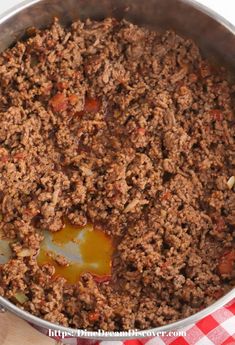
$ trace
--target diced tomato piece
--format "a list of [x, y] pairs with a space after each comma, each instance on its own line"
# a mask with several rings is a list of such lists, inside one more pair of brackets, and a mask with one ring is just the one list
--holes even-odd
[[235, 249], [232, 249], [232, 250], [224, 254], [222, 258], [221, 257], [221, 261], [218, 266], [218, 271], [219, 269], [220, 274], [231, 274], [232, 272], [235, 261]]
[[94, 280], [98, 283], [102, 283], [109, 282], [111, 280], [111, 276], [101, 276], [93, 275]]
[[137, 128], [137, 133], [142, 136], [144, 136], [146, 132], [144, 128]]
[[228, 260], [235, 261], [235, 249], [232, 249], [232, 250], [226, 253], [225, 256], [226, 256]]
[[17, 160], [22, 160], [26, 158], [26, 156], [25, 152], [19, 152], [15, 154], [13, 158]]
[[221, 275], [222, 274], [230, 274], [232, 272], [233, 266], [233, 262], [228, 260], [221, 260], [223, 261], [219, 264], [218, 269]]
[[192, 83], [196, 82], [198, 79], [197, 75], [193, 73], [192, 72], [189, 76], [189, 81]]
[[91, 314], [90, 312], [88, 316], [89, 320], [89, 321], [94, 322], [98, 320], [100, 316], [101, 315], [97, 312], [91, 312]]
[[68, 98], [70, 104], [72, 105], [76, 105], [78, 101], [78, 96], [75, 94], [71, 94]]
[[51, 40], [53, 39], [48, 39], [46, 42], [47, 46], [50, 48], [51, 48], [55, 46], [55, 41]]
[[68, 89], [69, 85], [67, 81], [60, 81], [62, 82], [58, 82], [56, 85], [58, 90], [63, 91], [64, 89]]
[[161, 197], [162, 200], [167, 200], [171, 197], [171, 193], [168, 191], [167, 191], [163, 193]]
[[88, 98], [85, 100], [84, 111], [89, 112], [95, 113], [99, 111], [101, 107], [101, 102], [97, 99]]
[[213, 120], [218, 121], [222, 121], [223, 119], [223, 115], [221, 110], [217, 109], [212, 109], [214, 110], [210, 110], [210, 114]]
[[85, 113], [83, 110], [82, 111], [76, 112], [74, 114], [75, 117], [80, 117], [81, 118]]
[[68, 105], [68, 101], [65, 95], [61, 93], [57, 93], [56, 95], [51, 98], [50, 103], [54, 111], [59, 112], [65, 111], [66, 110]]
[[22, 212], [26, 215], [31, 216], [33, 217], [40, 213], [40, 211], [39, 210], [35, 210], [34, 208], [34, 210], [29, 208], [24, 208], [26, 209]]
[[164, 270], [165, 270], [169, 267], [169, 263], [167, 261], [165, 262], [161, 265], [161, 269]]

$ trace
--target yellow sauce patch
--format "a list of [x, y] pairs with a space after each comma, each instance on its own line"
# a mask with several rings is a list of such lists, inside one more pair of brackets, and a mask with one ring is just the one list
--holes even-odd
[[[75, 284], [83, 273], [90, 273], [95, 276], [97, 276], [97, 280], [106, 280], [107, 277], [111, 275], [111, 263], [113, 248], [111, 240], [102, 230], [94, 228], [91, 224], [83, 227], [77, 227], [67, 223], [63, 229], [55, 233], [49, 232], [47, 234], [47, 239], [44, 240], [41, 246], [40, 252], [37, 258], [37, 261], [40, 266], [47, 264], [52, 264], [55, 268], [55, 276], [64, 277], [68, 283]], [[58, 254], [63, 255], [68, 262], [68, 266], [62, 266], [57, 263], [54, 257]]]

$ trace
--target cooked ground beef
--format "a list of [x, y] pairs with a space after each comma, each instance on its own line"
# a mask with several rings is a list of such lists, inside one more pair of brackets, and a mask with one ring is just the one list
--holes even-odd
[[[73, 327], [110, 330], [145, 329], [169, 323], [188, 316], [209, 305], [234, 286], [234, 271], [235, 251], [234, 247], [235, 201], [234, 188], [228, 189], [227, 180], [235, 174], [235, 130], [232, 103], [232, 88], [226, 80], [224, 69], [212, 66], [202, 58], [196, 45], [189, 39], [185, 39], [170, 31], [160, 34], [134, 25], [128, 22], [109, 18], [102, 21], [77, 21], [68, 28], [63, 28], [56, 19], [49, 30], [30, 30], [32, 36], [0, 54], [0, 175], [1, 229], [12, 242], [13, 258], [7, 263], [0, 266], [0, 294], [15, 302], [15, 294], [20, 292], [27, 295], [20, 307], [46, 320]], [[58, 231], [62, 228], [64, 216], [75, 225], [97, 224], [114, 239], [116, 246], [113, 259], [112, 278], [109, 282], [98, 282], [89, 274], [84, 274], [77, 285], [68, 285], [63, 278], [51, 279], [55, 270], [49, 265], [39, 267], [36, 258], [43, 236], [42, 230]]]

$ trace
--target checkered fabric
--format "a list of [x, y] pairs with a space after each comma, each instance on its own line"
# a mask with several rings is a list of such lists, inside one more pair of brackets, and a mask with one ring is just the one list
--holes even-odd
[[[145, 339], [118, 341], [98, 341], [75, 338], [68, 338], [61, 340], [64, 344], [71, 345], [235, 345], [235, 299], [228, 304], [212, 313], [212, 314], [204, 318], [195, 324], [181, 330], [186, 332], [186, 336], [164, 336]], [[55, 336], [56, 341], [60, 339]], [[45, 333], [45, 330], [39, 330]]]

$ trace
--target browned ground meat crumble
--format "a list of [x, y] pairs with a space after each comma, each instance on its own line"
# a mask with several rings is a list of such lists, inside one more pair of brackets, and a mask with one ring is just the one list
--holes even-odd
[[[233, 88], [226, 80], [224, 69], [212, 66], [202, 58], [196, 45], [189, 39], [184, 39], [170, 31], [160, 34], [134, 25], [128, 22], [108, 18], [100, 22], [88, 20], [75, 22], [68, 28], [63, 28], [56, 19], [49, 30], [30, 30], [30, 38], [20, 43], [0, 54], [0, 175], [1, 229], [12, 242], [13, 258], [7, 263], [0, 266], [0, 294], [16, 303], [14, 295], [20, 292], [28, 297], [20, 307], [46, 320], [78, 328], [112, 330], [145, 329], [169, 323], [188, 316], [209, 305], [234, 286], [234, 271], [235, 251], [234, 247], [235, 199], [234, 188], [228, 189], [227, 182], [235, 173], [234, 119], [232, 101]], [[43, 236], [39, 229], [60, 230], [65, 216], [76, 226], [89, 222], [100, 225], [116, 242], [111, 281], [99, 284], [90, 274], [83, 275], [77, 285], [68, 285], [63, 278], [52, 279], [54, 268], [48, 265], [38, 268], [36, 258]]]

